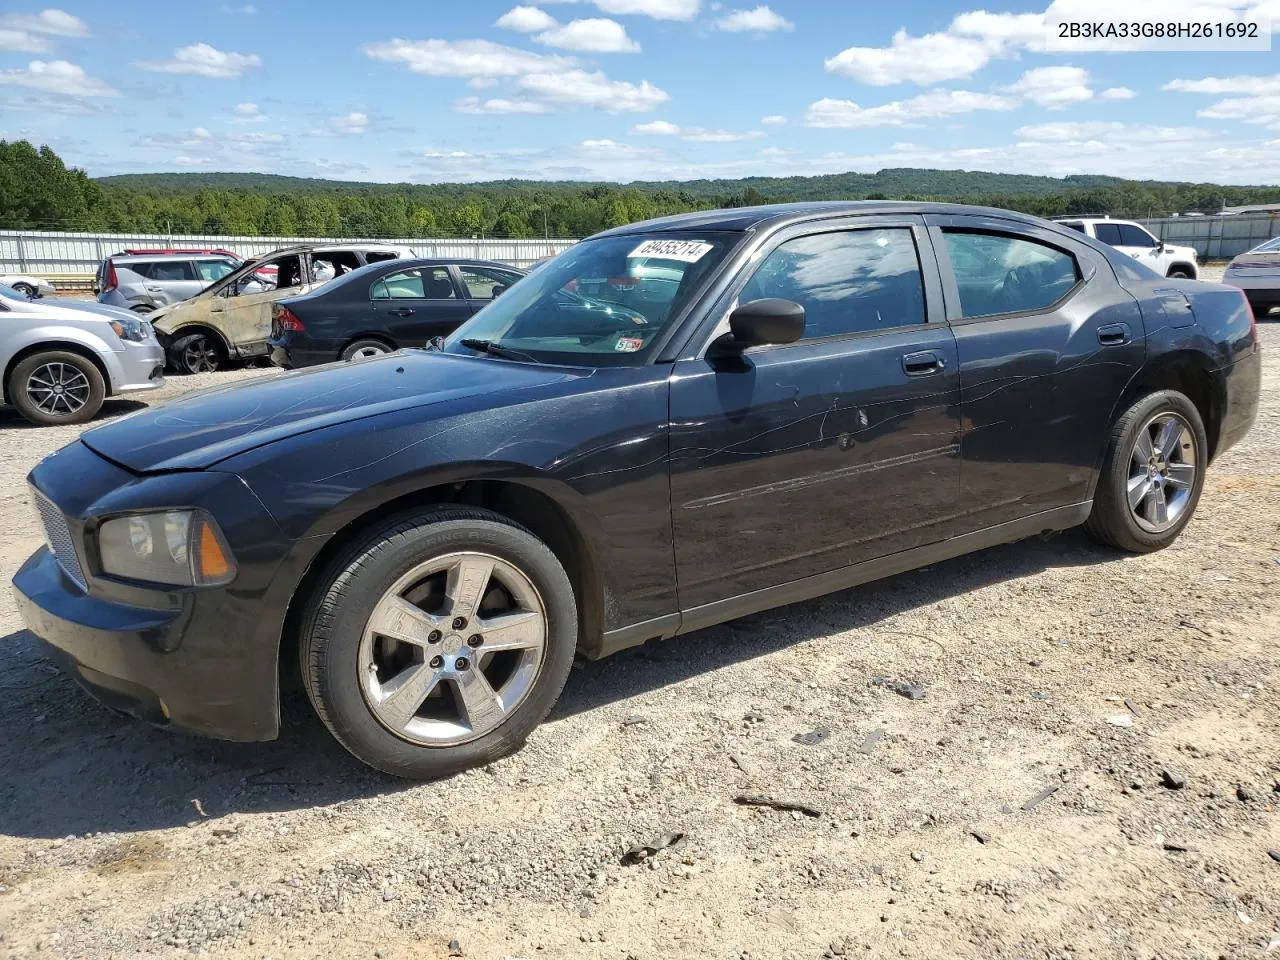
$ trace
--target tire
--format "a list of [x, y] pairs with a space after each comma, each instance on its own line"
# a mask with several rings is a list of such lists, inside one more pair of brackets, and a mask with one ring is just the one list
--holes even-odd
[[[1114, 425], [1086, 530], [1097, 540], [1122, 550], [1137, 553], [1153, 552], [1171, 544], [1193, 516], [1203, 487], [1209, 449], [1204, 425], [1196, 406], [1182, 393], [1165, 390], [1138, 399]], [[1152, 455], [1147, 457], [1139, 445], [1145, 442]], [[1174, 437], [1170, 423], [1178, 424], [1179, 433]], [[1136, 506], [1131, 506], [1130, 491], [1138, 498]], [[1158, 504], [1165, 503], [1163, 516]]]
[[12, 288], [16, 291], [28, 297], [33, 299], [37, 297], [38, 291], [29, 284], [21, 281], [13, 284]]
[[84, 423], [93, 418], [101, 409], [106, 393], [105, 379], [93, 362], [78, 354], [66, 351], [45, 351], [28, 356], [13, 368], [7, 386], [10, 401], [23, 417], [33, 424], [44, 426]]
[[[488, 510], [441, 506], [400, 515], [384, 521], [344, 549], [323, 571], [300, 620], [299, 657], [303, 683], [314, 709], [336, 739], [359, 760], [382, 772], [409, 779], [435, 779], [493, 761], [517, 750], [553, 707], [568, 677], [576, 647], [578, 615], [574, 593], [564, 569], [550, 549], [527, 530]], [[475, 574], [493, 561], [483, 592], [477, 595]], [[479, 616], [468, 615], [464, 627], [449, 618], [468, 612], [476, 595]], [[394, 700], [393, 693], [408, 690], [411, 675], [421, 680], [410, 697]], [[494, 618], [506, 615], [510, 624], [500, 640]], [[377, 624], [398, 631], [399, 641], [374, 628]], [[517, 645], [520, 649], [491, 650], [498, 643]]]
[[215, 336], [201, 332], [178, 336], [170, 345], [168, 353], [170, 364], [178, 373], [188, 374], [215, 372], [226, 365], [226, 356], [221, 344]]
[[343, 349], [340, 355], [340, 360], [345, 361], [386, 354], [392, 352], [394, 348], [382, 341], [368, 338], [355, 341]]
[[1175, 267], [1169, 270], [1167, 277], [1177, 279], [1196, 279], [1191, 272], [1184, 268]]
[[153, 305], [141, 303], [132, 306], [130, 309], [134, 312], [140, 315], [144, 315], [152, 313], [157, 308]]

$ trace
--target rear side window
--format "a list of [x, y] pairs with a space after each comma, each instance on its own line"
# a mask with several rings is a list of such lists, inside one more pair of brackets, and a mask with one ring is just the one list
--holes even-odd
[[1123, 245], [1119, 225], [1112, 223], [1098, 223], [1094, 225], [1095, 237], [1100, 242], [1113, 246], [1118, 246]]
[[197, 279], [192, 263], [184, 260], [167, 260], [163, 261], [140, 262], [123, 265], [147, 278], [156, 281], [193, 281]]
[[1063, 298], [1076, 284], [1080, 276], [1074, 257], [1059, 249], [1025, 238], [978, 232], [944, 231], [946, 246], [959, 292], [963, 317], [968, 318], [1034, 311], [1047, 308]]
[[739, 295], [740, 303], [766, 298], [780, 298], [801, 304], [806, 309], [805, 340], [922, 324], [926, 322], [921, 267], [910, 228], [879, 228], [817, 234], [785, 241], [763, 261]]
[[365, 262], [369, 264], [393, 260], [398, 258], [398, 254], [389, 252], [370, 251], [365, 254]]
[[371, 290], [371, 298], [375, 300], [396, 299], [431, 299], [436, 300], [455, 299], [456, 295], [446, 267], [429, 267], [390, 274], [374, 284]]
[[463, 283], [467, 289], [468, 298], [474, 300], [488, 300], [493, 299], [495, 286], [509, 287], [519, 279], [519, 275], [479, 267], [461, 266], [459, 270]]
[[1069, 228], [1082, 234], [1086, 232], [1083, 224], [1078, 222], [1060, 221], [1060, 225]]

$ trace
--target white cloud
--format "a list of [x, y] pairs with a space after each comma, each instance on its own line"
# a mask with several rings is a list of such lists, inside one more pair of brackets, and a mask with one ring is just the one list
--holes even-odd
[[529, 6], [515, 6], [496, 21], [495, 26], [524, 33], [533, 33], [550, 29], [558, 25], [556, 19], [539, 7]]
[[15, 69], [0, 71], [0, 84], [16, 85], [44, 92], [74, 97], [112, 97], [119, 96], [118, 92], [105, 82], [89, 76], [80, 66], [61, 60], [50, 61], [32, 60], [26, 69]]
[[243, 15], [252, 16], [257, 14], [257, 8], [251, 4], [245, 4], [237, 6], [233, 6], [228, 4], [223, 4], [221, 9], [224, 14], [233, 15]]
[[257, 55], [221, 51], [206, 43], [201, 42], [184, 47], [175, 49], [171, 59], [162, 61], [142, 61], [135, 64], [143, 69], [155, 72], [195, 75], [218, 79], [231, 79], [240, 77], [247, 71], [261, 67], [261, 58]]
[[268, 117], [260, 112], [260, 108], [254, 103], [247, 102], [235, 105], [233, 109], [233, 121], [244, 123], [254, 123], [267, 121]]
[[1164, 127], [1144, 124], [1132, 125], [1114, 121], [1085, 121], [1081, 122], [1053, 122], [1023, 126], [1014, 131], [1014, 136], [1024, 141], [1041, 142], [1100, 141], [1115, 143], [1141, 143], [1145, 144], [1194, 141], [1207, 136], [1210, 131], [1189, 127]]
[[917, 124], [921, 121], [977, 111], [1007, 111], [1015, 109], [1019, 102], [1015, 97], [955, 90], [932, 90], [911, 99], [891, 102], [875, 107], [864, 108], [849, 100], [825, 98], [810, 105], [805, 116], [805, 125], [810, 127], [831, 128], [899, 127]]
[[788, 119], [786, 116], [774, 114], [762, 117], [760, 122], [766, 125], [773, 126], [782, 126], [788, 124]]
[[761, 5], [751, 9], [734, 10], [716, 21], [715, 25], [718, 30], [729, 32], [753, 32], [764, 33], [794, 29], [794, 24], [775, 12], [768, 5]]
[[671, 122], [660, 120], [636, 125], [631, 128], [632, 134], [670, 136], [679, 135], [682, 130], [679, 126]]
[[109, 113], [111, 108], [79, 99], [60, 99], [50, 96], [37, 96], [0, 99], [0, 109], [9, 110], [24, 110], [72, 115], [87, 115]]
[[630, 38], [622, 25], [613, 20], [605, 18], [576, 19], [565, 25], [551, 28], [537, 34], [533, 40], [548, 46], [575, 51], [607, 53], [638, 53], [641, 49], [640, 45]]
[[1110, 101], [1121, 101], [1135, 98], [1137, 94], [1134, 90], [1123, 86], [1118, 86], [1105, 89], [1100, 92], [1099, 99]]
[[767, 135], [762, 131], [733, 131], [713, 129], [692, 128], [683, 132], [682, 139], [690, 142], [705, 143], [725, 143], [738, 142], [761, 139]]
[[90, 32], [84, 21], [73, 15], [58, 9], [47, 9], [35, 14], [26, 15], [20, 14], [11, 14], [0, 17], [0, 26], [26, 32], [76, 38], [84, 38], [90, 36]]
[[28, 31], [0, 27], [0, 50], [17, 52], [40, 53], [49, 52], [52, 48], [48, 41], [42, 37]]
[[594, 0], [596, 6], [606, 13], [617, 15], [644, 15], [655, 19], [685, 21], [692, 20], [699, 12], [702, 0]]
[[1190, 80], [1176, 79], [1164, 85], [1162, 89], [1169, 91], [1209, 94], [1236, 94], [1259, 95], [1271, 93], [1280, 93], [1280, 74], [1262, 76], [1209, 77], [1198, 80]]
[[353, 111], [329, 118], [324, 128], [312, 131], [313, 135], [320, 136], [359, 136], [365, 134], [368, 130], [370, 120], [368, 114], [362, 111]]
[[527, 99], [493, 98], [482, 101], [476, 97], [466, 97], [455, 102], [455, 109], [459, 112], [469, 114], [543, 114], [552, 112], [552, 108], [547, 104]]
[[922, 85], [969, 76], [988, 64], [992, 55], [990, 47], [980, 40], [948, 33], [935, 33], [913, 38], [903, 29], [893, 35], [889, 48], [849, 47], [825, 61], [825, 70], [861, 82], [874, 85], [890, 85], [909, 80]]
[[1060, 109], [1072, 104], [1092, 99], [1093, 93], [1089, 86], [1089, 73], [1082, 68], [1067, 66], [1050, 66], [1028, 70], [1014, 83], [1005, 89], [1046, 109]]
[[582, 141], [581, 146], [587, 149], [613, 149], [623, 145], [621, 145], [610, 139], [589, 139]]
[[569, 106], [585, 106], [612, 113], [645, 112], [655, 109], [670, 99], [667, 93], [646, 80], [639, 84], [611, 80], [601, 72], [590, 72], [580, 69], [552, 73], [531, 73], [519, 78], [516, 83], [517, 90], [538, 100]]
[[411, 71], [427, 75], [469, 78], [503, 78], [576, 67], [577, 61], [572, 58], [531, 52], [485, 40], [469, 40], [451, 41], [434, 39], [417, 41], [394, 39], [390, 41], [366, 44], [363, 49], [366, 55], [376, 60], [404, 64]]

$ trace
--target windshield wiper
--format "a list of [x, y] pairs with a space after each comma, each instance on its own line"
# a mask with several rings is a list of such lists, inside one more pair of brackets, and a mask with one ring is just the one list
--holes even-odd
[[536, 363], [542, 362], [531, 355], [522, 351], [500, 345], [492, 341], [481, 339], [465, 338], [460, 341], [462, 346], [488, 354], [507, 359]]

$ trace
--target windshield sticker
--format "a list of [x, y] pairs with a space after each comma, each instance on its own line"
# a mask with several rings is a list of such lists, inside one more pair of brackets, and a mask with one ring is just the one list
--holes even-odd
[[643, 347], [643, 339], [636, 337], [620, 337], [616, 343], [614, 348], [616, 352], [637, 352]]
[[641, 258], [655, 258], [672, 260], [690, 263], [695, 263], [713, 249], [713, 244], [699, 241], [669, 240], [650, 240], [641, 244], [628, 255], [628, 259]]

